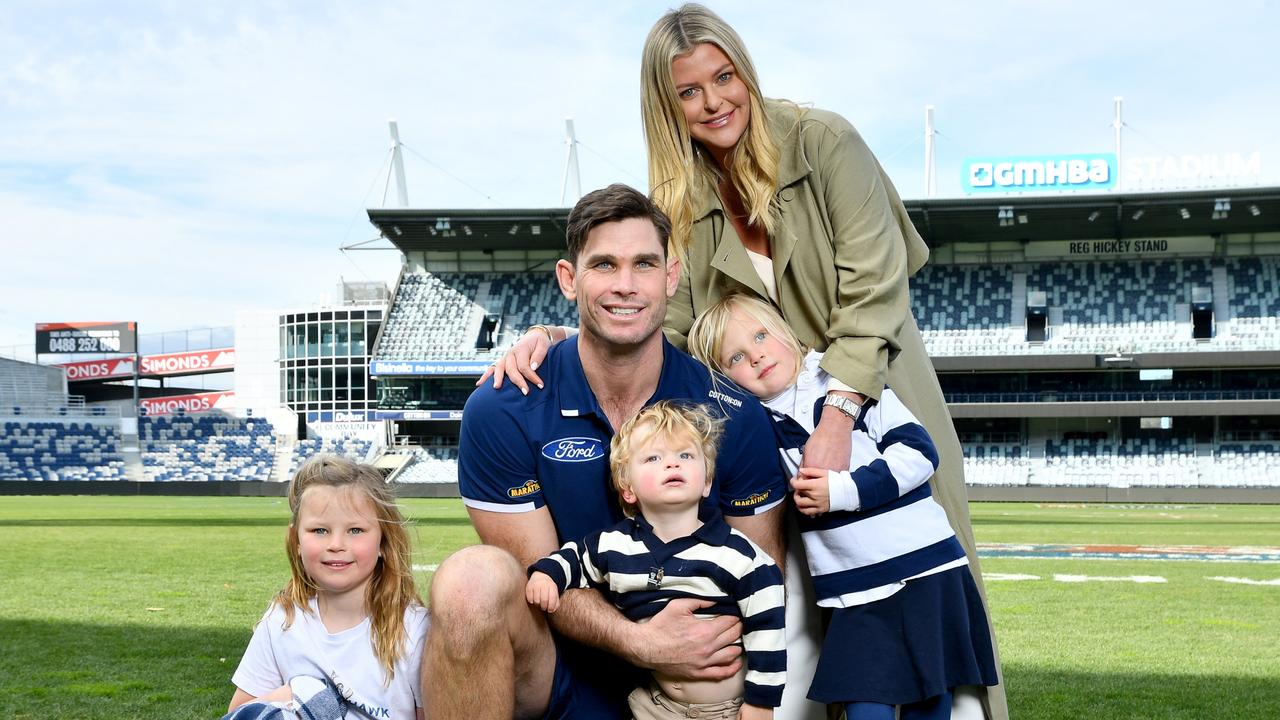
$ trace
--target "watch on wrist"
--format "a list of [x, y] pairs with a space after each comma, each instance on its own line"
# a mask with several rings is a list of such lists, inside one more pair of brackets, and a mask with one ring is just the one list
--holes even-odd
[[833, 407], [856, 422], [860, 415], [862, 408], [859, 404], [844, 396], [828, 394], [824, 400], [824, 406]]

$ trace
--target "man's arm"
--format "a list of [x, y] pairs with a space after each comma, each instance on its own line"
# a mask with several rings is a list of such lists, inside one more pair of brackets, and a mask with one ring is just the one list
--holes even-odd
[[785, 501], [760, 514], [737, 516], [726, 515], [725, 520], [732, 527], [745, 535], [766, 552], [778, 566], [780, 571], [785, 572], [784, 564], [785, 558], [785, 537], [783, 525], [785, 514]]
[[740, 670], [742, 649], [736, 642], [742, 633], [741, 621], [735, 616], [720, 616], [704, 619], [694, 618], [694, 613], [714, 603], [692, 599], [674, 599], [646, 623], [631, 622], [596, 590], [571, 590], [562, 596], [559, 610], [548, 619], [558, 632], [581, 643], [602, 648], [636, 666], [654, 670], [668, 676], [690, 680], [719, 680], [731, 677]]
[[[703, 680], [717, 680], [733, 676], [740, 667], [741, 648], [734, 644], [741, 635], [741, 622], [737, 617], [723, 616], [703, 620], [693, 617], [694, 611], [712, 605], [708, 601], [674, 600], [647, 623], [637, 624], [627, 619], [596, 590], [575, 590], [563, 594], [558, 610], [547, 618], [558, 632], [581, 643], [601, 648], [637, 666], [657, 670], [674, 677]], [[468, 511], [481, 542], [503, 548], [526, 567], [558, 548], [554, 524], [547, 508], [517, 513], [492, 512], [469, 507]]]
[[544, 507], [524, 512], [496, 512], [467, 507], [471, 521], [482, 543], [502, 548], [515, 557], [522, 566], [528, 567], [539, 559], [556, 551], [559, 546], [554, 524], [549, 511]]

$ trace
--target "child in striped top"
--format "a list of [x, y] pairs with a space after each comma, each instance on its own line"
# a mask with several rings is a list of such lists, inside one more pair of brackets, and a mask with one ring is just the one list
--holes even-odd
[[800, 530], [819, 606], [834, 608], [808, 698], [824, 703], [845, 705], [847, 720], [954, 718], [953, 708], [971, 710], [975, 704], [967, 687], [998, 683], [986, 615], [966, 558], [941, 506], [933, 500], [928, 483], [938, 464], [938, 454], [927, 432], [889, 387], [849, 413], [853, 418], [849, 472], [801, 466], [804, 445], [824, 412], [840, 412], [840, 407], [826, 407], [831, 378], [819, 365], [822, 353], [806, 352], [777, 311], [766, 302], [744, 295], [730, 295], [703, 312], [689, 332], [689, 351], [706, 365], [756, 395], [774, 416], [779, 449], [791, 473]]
[[636, 720], [695, 717], [731, 720], [768, 720], [781, 699], [785, 675], [784, 597], [782, 573], [770, 557], [744, 535], [729, 527], [717, 511], [699, 510], [710, 491], [721, 424], [701, 407], [662, 401], [649, 406], [622, 425], [610, 444], [611, 471], [627, 520], [564, 547], [531, 566], [526, 599], [550, 613], [558, 609], [560, 594], [574, 588], [597, 588], [630, 619], [642, 622], [658, 613], [672, 598], [692, 598], [710, 601], [706, 615], [732, 614], [742, 617], [745, 669], [734, 677], [720, 681], [688, 681], [655, 674], [650, 688], [637, 688], [628, 699]]

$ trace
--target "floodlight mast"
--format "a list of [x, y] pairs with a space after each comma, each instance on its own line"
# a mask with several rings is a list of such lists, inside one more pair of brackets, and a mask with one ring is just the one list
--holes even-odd
[[927, 198], [933, 198], [936, 194], [936, 185], [934, 151], [934, 106], [926, 104], [925, 111], [925, 193]]
[[392, 153], [392, 160], [397, 182], [398, 199], [401, 208], [409, 208], [405, 175], [402, 156], [402, 147], [398, 131], [398, 122], [393, 118], [389, 120], [390, 134], [393, 142]]
[[141, 344], [138, 340], [139, 334], [135, 323], [134, 330], [134, 345], [135, 343], [133, 362], [133, 397], [134, 415], [135, 419], [141, 416], [140, 390], [141, 364], [141, 353], [140, 355]]
[[1116, 191], [1123, 191], [1123, 178], [1122, 131], [1123, 125], [1122, 116], [1123, 96], [1114, 96], [1114, 103], [1115, 113], [1113, 124], [1115, 135], [1116, 169], [1116, 178], [1115, 187]]
[[567, 155], [562, 184], [561, 204], [564, 205], [567, 193], [572, 181], [573, 196], [575, 204], [581, 196], [578, 156], [576, 151], [577, 145], [573, 119], [569, 117], [565, 117]]

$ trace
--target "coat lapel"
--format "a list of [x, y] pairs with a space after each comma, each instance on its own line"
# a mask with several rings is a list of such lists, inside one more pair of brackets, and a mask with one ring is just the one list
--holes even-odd
[[717, 239], [713, 258], [711, 263], [712, 267], [738, 282], [748, 287], [762, 298], [767, 298], [768, 294], [759, 276], [756, 272], [736, 231], [726, 220], [725, 213], [721, 212], [712, 216], [713, 231]]
[[795, 201], [799, 194], [799, 189], [793, 186], [804, 180], [812, 172], [799, 138], [800, 124], [796, 106], [787, 103], [767, 102], [766, 115], [780, 150], [779, 161], [778, 200], [784, 209], [780, 226], [771, 239], [771, 248], [775, 285], [780, 290], [784, 285], [782, 278], [796, 246], [797, 239], [791, 227], [784, 221], [788, 214], [785, 207], [788, 203]]

